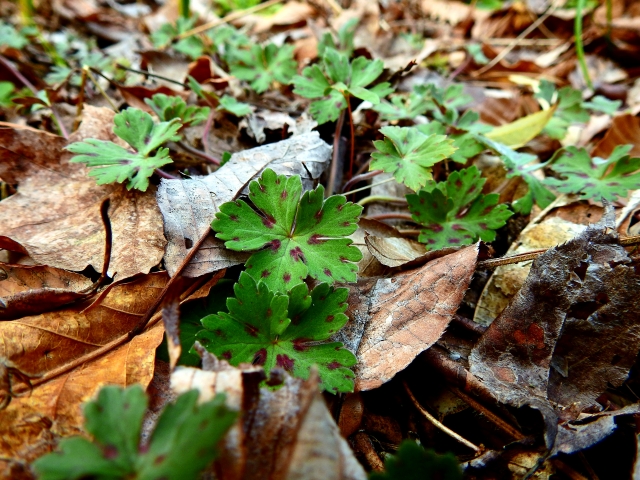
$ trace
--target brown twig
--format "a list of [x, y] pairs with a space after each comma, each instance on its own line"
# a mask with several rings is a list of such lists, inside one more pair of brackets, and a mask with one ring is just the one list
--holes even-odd
[[202, 151], [190, 145], [184, 140], [181, 140], [177, 142], [179, 146], [191, 154], [209, 163], [219, 166], [221, 162], [217, 159]]
[[370, 179], [383, 173], [383, 170], [375, 170], [369, 172], [358, 174], [352, 177], [349, 181], [345, 183], [342, 190], [343, 192], [347, 191], [356, 184], [362, 181]]
[[344, 109], [340, 114], [337, 121], [334, 135], [332, 157], [326, 191], [326, 196], [331, 196], [336, 189], [337, 172], [338, 168], [340, 149], [340, 139], [344, 121], [345, 114]]

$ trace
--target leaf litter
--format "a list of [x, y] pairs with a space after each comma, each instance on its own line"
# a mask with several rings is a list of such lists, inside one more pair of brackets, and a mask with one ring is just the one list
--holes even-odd
[[[512, 477], [621, 478], [639, 466], [627, 449], [636, 447], [638, 406], [637, 255], [628, 237], [638, 232], [638, 137], [632, 73], [623, 59], [638, 53], [636, 32], [625, 27], [640, 18], [640, 12], [615, 0], [610, 32], [613, 61], [599, 56], [607, 15], [603, 4], [584, 17], [592, 91], [572, 56], [574, 7], [528, 2], [489, 11], [503, 2], [421, 2], [354, 2], [285, 2], [275, 14], [246, 16], [229, 2], [192, 6], [192, 15], [181, 16], [173, 3], [158, 9], [55, 1], [51, 8], [68, 23], [65, 31], [47, 32], [36, 5], [38, 32], [2, 22], [0, 97], [0, 271], [0, 470], [8, 478], [31, 478], [49, 468], [68, 471], [83, 450], [110, 472], [120, 446], [135, 452], [117, 471], [179, 478], [206, 467], [219, 478], [366, 478], [365, 469], [398, 476], [439, 474], [451, 479]], [[107, 197], [113, 234], [108, 280], [92, 292], [105, 257], [105, 239], [99, 211]], [[138, 416], [111, 446], [104, 435], [121, 425], [117, 396], [130, 395]], [[532, 266], [503, 265], [487, 284], [492, 254], [502, 254], [537, 256]], [[208, 440], [187, 434], [201, 415], [224, 417]], [[315, 217], [335, 206], [350, 214], [313, 225], [298, 199], [313, 200]], [[243, 29], [225, 25], [191, 36], [188, 30], [230, 12]], [[139, 420], [146, 407], [140, 390], [100, 389], [106, 383], [127, 387], [137, 382], [149, 391], [150, 413], [139, 436]], [[46, 301], [22, 310], [13, 306], [20, 297], [35, 300], [43, 293], [74, 297], [72, 303]], [[322, 185], [356, 192], [324, 199]], [[599, 223], [584, 228], [602, 216], [601, 197], [616, 202]], [[528, 221], [546, 216], [545, 222], [517, 237]], [[243, 234], [232, 233], [233, 216], [242, 217]], [[100, 41], [74, 31], [81, 21]], [[269, 194], [284, 185], [289, 200]], [[208, 453], [201, 457], [187, 445], [202, 445]], [[172, 453], [192, 452], [188, 465]], [[270, 279], [290, 275], [296, 285]], [[276, 241], [293, 248], [264, 249]], [[544, 232], [562, 228], [568, 232], [555, 237]], [[149, 26], [150, 36], [138, 31], [138, 22]], [[320, 391], [357, 391], [338, 396]], [[371, 195], [357, 188], [370, 183]]]

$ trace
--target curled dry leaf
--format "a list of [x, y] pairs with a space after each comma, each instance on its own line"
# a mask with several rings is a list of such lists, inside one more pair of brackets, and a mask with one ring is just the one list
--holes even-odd
[[217, 359], [202, 349], [203, 364], [212, 364], [213, 371], [205, 371], [180, 366], [172, 376], [172, 385], [177, 394], [196, 387], [201, 393], [201, 401], [218, 392], [227, 392], [229, 406], [241, 410], [241, 418], [225, 438], [220, 456], [214, 466], [217, 478], [224, 480], [257, 479], [268, 478], [276, 480], [300, 478], [309, 479], [365, 479], [366, 475], [339, 431], [326, 406], [318, 387], [318, 377], [314, 373], [305, 381], [286, 376], [282, 387], [275, 390], [257, 387], [264, 377], [263, 369], [245, 364], [237, 368]]
[[167, 281], [167, 274], [152, 274], [134, 282], [113, 286], [102, 301], [85, 312], [79, 306], [13, 321], [0, 323], [0, 357], [24, 374], [29, 375], [34, 385], [31, 394], [13, 399], [8, 407], [0, 412], [0, 457], [21, 459], [30, 461], [55, 447], [55, 438], [79, 434], [83, 419], [81, 407], [102, 385], [111, 384], [126, 386], [137, 382], [147, 386], [153, 375], [155, 350], [162, 340], [163, 328], [158, 325], [104, 355], [44, 382], [39, 381], [39, 377], [74, 362], [127, 333], [154, 302]]
[[[147, 272], [161, 261], [165, 242], [162, 232], [161, 217], [152, 192], [127, 191], [123, 185], [96, 185], [95, 180], [87, 175], [87, 170], [83, 165], [69, 162], [70, 154], [61, 150], [68, 144], [63, 138], [30, 128], [0, 128], [0, 177], [4, 182], [20, 185], [18, 193], [0, 202], [0, 248], [26, 253], [38, 263], [69, 270], [82, 271], [89, 265], [99, 272], [102, 268], [104, 252], [104, 229], [100, 216], [100, 204], [105, 197], [110, 196], [111, 202], [109, 212], [113, 233], [113, 245], [109, 275], [120, 279]], [[85, 106], [82, 125], [72, 135], [70, 141], [92, 138], [115, 141], [117, 137], [111, 131], [114, 113], [110, 109]]]
[[614, 225], [613, 210], [609, 208], [601, 222], [588, 228], [576, 238], [541, 255], [534, 262], [525, 283], [509, 305], [490, 326], [473, 349], [469, 360], [472, 373], [479, 377], [499, 401], [511, 405], [531, 405], [544, 412], [547, 428], [547, 446], [552, 447], [555, 436], [555, 417], [550, 401], [557, 406], [558, 414], [567, 419], [575, 418], [585, 409], [596, 404], [596, 398], [610, 385], [621, 386], [634, 362], [640, 346], [640, 328], [637, 323], [640, 309], [637, 299], [640, 294], [640, 278], [633, 268], [625, 265], [629, 260], [624, 249], [617, 244], [617, 234], [609, 233]]
[[[164, 219], [165, 234], [168, 241], [164, 261], [169, 274], [173, 275], [192, 247], [202, 235], [210, 231], [210, 225], [221, 204], [231, 200], [241, 194], [248, 193], [249, 182], [258, 176], [267, 167], [285, 176], [300, 175], [305, 190], [313, 188], [314, 181], [320, 176], [330, 160], [331, 148], [320, 138], [318, 132], [310, 132], [290, 139], [234, 154], [226, 164], [210, 175], [183, 180], [163, 180], [158, 190], [157, 200]], [[204, 243], [183, 274], [190, 277], [198, 276], [227, 267], [243, 263], [249, 256], [243, 253], [226, 250], [222, 242], [211, 235]]]
[[365, 242], [367, 247], [373, 256], [382, 264], [389, 267], [412, 266], [423, 264], [431, 260], [453, 253], [460, 249], [453, 247], [425, 252], [425, 245], [410, 239], [394, 237], [385, 238], [372, 235], [365, 235]]
[[445, 330], [463, 298], [475, 269], [479, 246], [474, 245], [427, 263], [421, 268], [387, 278], [365, 279], [352, 286], [348, 301], [349, 305], [346, 313], [350, 320], [341, 332], [333, 336], [332, 340], [343, 342], [346, 348], [355, 353], [358, 359], [356, 370], [355, 391], [361, 391], [373, 389], [387, 382], [411, 363], [415, 357], [435, 343]]

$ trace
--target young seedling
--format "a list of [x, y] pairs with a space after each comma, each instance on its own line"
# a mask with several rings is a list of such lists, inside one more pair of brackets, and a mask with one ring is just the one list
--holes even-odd
[[355, 231], [362, 207], [346, 201], [345, 196], [337, 195], [324, 199], [324, 188], [320, 185], [314, 190], [302, 193], [302, 183], [299, 176], [284, 177], [267, 168], [258, 181], [251, 181], [249, 198], [257, 210], [255, 210], [242, 200], [223, 204], [211, 225], [217, 237], [225, 241], [226, 248], [238, 251], [257, 251], [246, 261], [246, 271], [256, 279], [264, 281], [271, 290], [285, 292], [304, 281], [309, 276], [320, 281], [332, 283], [336, 281], [349, 282], [356, 281], [357, 263], [362, 257], [360, 250], [346, 237]]
[[177, 118], [167, 122], [154, 123], [150, 114], [132, 107], [114, 116], [115, 126], [113, 130], [115, 134], [130, 145], [132, 149], [127, 149], [112, 142], [93, 139], [89, 139], [69, 145], [66, 149], [75, 154], [71, 161], [85, 163], [92, 168], [88, 175], [96, 177], [98, 184], [119, 183], [127, 181], [127, 189], [134, 188], [145, 192], [148, 187], [149, 178], [157, 168], [172, 162], [168, 148], [159, 147], [169, 141], [177, 141], [181, 138], [177, 134], [182, 125]]
[[195, 126], [206, 121], [210, 111], [210, 107], [202, 107], [193, 105], [187, 106], [186, 102], [181, 97], [175, 96], [168, 96], [164, 94], [156, 94], [150, 99], [145, 99], [145, 103], [156, 113], [161, 121], [169, 122], [177, 118], [182, 124], [182, 128]]
[[379, 169], [392, 174], [398, 181], [403, 183], [413, 190], [417, 190], [426, 185], [428, 181], [432, 179], [431, 167], [454, 153], [453, 141], [442, 135], [426, 135], [422, 133], [415, 127], [402, 127], [389, 126], [380, 128], [380, 132], [387, 137], [383, 140], [373, 142], [377, 150], [372, 154], [370, 169], [375, 170]]
[[348, 368], [356, 364], [356, 357], [339, 342], [325, 343], [328, 338], [343, 327], [348, 320], [344, 312], [347, 307], [348, 288], [335, 289], [324, 282], [310, 292], [304, 283], [294, 286], [288, 295], [272, 291], [264, 282], [255, 280], [247, 272], [242, 272], [238, 282], [234, 287], [235, 297], [227, 299], [228, 313], [222, 312], [202, 318], [202, 324], [207, 329], [198, 333], [197, 339], [207, 350], [235, 365], [245, 362], [263, 366], [267, 374], [275, 367], [282, 368], [294, 376], [304, 379], [308, 378], [311, 366], [317, 365], [322, 388], [333, 393], [353, 391], [354, 373]]
[[406, 196], [413, 219], [424, 226], [419, 236], [419, 241], [426, 244], [428, 249], [433, 249], [470, 244], [479, 238], [485, 241], [494, 241], [496, 234], [495, 230], [505, 225], [507, 220], [512, 214], [504, 203], [496, 206], [499, 199], [499, 194], [482, 195], [481, 191], [486, 180], [481, 177], [478, 168], [472, 167], [451, 173], [445, 182], [432, 183], [415, 194], [411, 194]]
[[276, 81], [282, 84], [287, 85], [291, 83], [292, 79], [296, 73], [297, 63], [293, 57], [294, 45], [284, 45], [280, 47], [269, 43], [265, 48], [257, 44], [252, 44], [249, 49], [240, 49], [230, 57], [229, 66], [231, 75], [239, 79], [248, 81], [252, 89], [259, 93], [263, 93]]
[[119, 478], [183, 480], [197, 479], [218, 453], [216, 446], [236, 419], [236, 413], [226, 408], [224, 394], [217, 395], [213, 400], [198, 405], [198, 391], [194, 390], [181, 395], [164, 409], [149, 440], [141, 440], [142, 423], [147, 407], [147, 398], [139, 384], [123, 390], [114, 386], [102, 387], [96, 400], [88, 402], [84, 408], [86, 430], [94, 438], [74, 437], [61, 440], [59, 450], [44, 456], [35, 461], [33, 465], [41, 480], [70, 480], [90, 478], [115, 479]]
[[355, 48], [354, 45], [354, 37], [359, 21], [357, 18], [353, 18], [348, 21], [338, 30], [336, 40], [331, 32], [325, 32], [318, 43], [317, 51], [319, 58], [323, 56], [327, 48], [331, 48], [341, 52], [349, 58], [351, 57]]
[[175, 50], [186, 55], [192, 59], [196, 59], [202, 55], [205, 49], [203, 41], [197, 36], [193, 35], [182, 39], [177, 39], [180, 35], [192, 29], [197, 21], [196, 17], [187, 18], [182, 16], [177, 19], [175, 26], [169, 23], [162, 25], [159, 29], [152, 33], [150, 37], [155, 48], [166, 48], [170, 46]]
[[625, 198], [630, 190], [640, 189], [640, 158], [631, 158], [628, 152], [632, 149], [632, 145], [617, 145], [608, 160], [598, 157], [591, 158], [584, 148], [568, 147], [564, 149], [559, 157], [552, 163], [551, 168], [563, 177], [562, 179], [548, 178], [544, 182], [563, 193], [579, 193], [581, 198], [599, 200], [603, 198], [610, 201], [616, 201], [620, 197]]

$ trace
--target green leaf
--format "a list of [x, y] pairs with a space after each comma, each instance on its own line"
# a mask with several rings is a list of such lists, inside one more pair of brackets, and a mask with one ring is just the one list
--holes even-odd
[[0, 107], [6, 108], [11, 106], [11, 101], [14, 95], [15, 87], [11, 82], [4, 81], [0, 81]]
[[60, 443], [60, 451], [43, 456], [34, 462], [34, 467], [42, 480], [70, 480], [86, 478], [111, 479], [132, 478], [148, 480], [163, 478], [169, 480], [196, 479], [200, 473], [217, 455], [216, 445], [234, 422], [236, 415], [224, 406], [224, 395], [219, 395], [209, 402], [197, 405], [198, 391], [192, 391], [179, 396], [174, 404], [166, 406], [147, 445], [142, 445], [140, 435], [143, 418], [147, 407], [147, 400], [141, 386], [135, 385], [124, 390], [114, 386], [108, 386], [101, 389], [96, 400], [88, 402], [84, 409], [86, 430], [93, 437], [93, 441], [80, 437], [64, 439]]
[[210, 107], [187, 106], [186, 102], [180, 97], [176, 96], [168, 96], [164, 94], [156, 94], [150, 99], [145, 99], [145, 103], [150, 106], [152, 110], [156, 113], [161, 121], [169, 122], [174, 119], [179, 119], [184, 127], [194, 126], [203, 123], [207, 118], [210, 111]]
[[371, 170], [381, 169], [388, 173], [392, 173], [397, 180], [403, 183], [413, 190], [417, 190], [431, 180], [431, 167], [438, 162], [452, 155], [456, 149], [452, 146], [453, 142], [442, 135], [426, 135], [420, 132], [417, 128], [388, 126], [380, 129], [386, 138], [381, 141], [374, 141], [377, 151], [372, 153]]
[[219, 99], [219, 106], [215, 109], [221, 111], [226, 111], [238, 117], [240, 117], [251, 114], [252, 111], [249, 104], [245, 103], [239, 101], [233, 97], [228, 95], [225, 95]]
[[411, 440], [405, 440], [400, 446], [395, 456], [386, 459], [384, 472], [372, 472], [369, 476], [369, 480], [462, 480], [463, 476], [462, 471], [454, 455], [450, 453], [440, 455], [431, 450], [426, 450]]
[[353, 62], [351, 66], [351, 80], [349, 84], [350, 88], [361, 87], [366, 87], [380, 76], [384, 69], [384, 65], [381, 59], [369, 60], [364, 57], [358, 57]]
[[293, 375], [304, 379], [308, 378], [312, 365], [317, 365], [322, 388], [333, 393], [353, 391], [353, 372], [348, 368], [356, 364], [356, 357], [339, 342], [322, 343], [344, 326], [348, 319], [344, 313], [347, 307], [348, 288], [335, 289], [322, 282], [310, 293], [305, 283], [293, 287], [289, 295], [274, 292], [262, 281], [257, 282], [250, 274], [242, 271], [239, 281], [234, 288], [236, 297], [227, 299], [228, 314], [223, 312], [203, 318], [202, 323], [205, 329], [198, 334], [197, 339], [209, 351], [235, 365], [244, 362], [262, 365], [267, 373], [276, 367], [283, 368]]
[[318, 280], [327, 282], [342, 281], [356, 281], [357, 263], [362, 257], [359, 249], [346, 237], [355, 231], [362, 207], [346, 201], [345, 196], [337, 195], [324, 199], [324, 190], [322, 186], [301, 195], [302, 183], [299, 176], [286, 177], [276, 175], [272, 170], [266, 169], [258, 181], [251, 182], [249, 198], [258, 210], [254, 210], [242, 200], [223, 204], [211, 226], [217, 233], [217, 237], [224, 240], [227, 248], [238, 251], [257, 251], [246, 262], [247, 272], [257, 279], [261, 279], [273, 290], [283, 292], [304, 281], [308, 275]]
[[615, 201], [620, 197], [626, 197], [629, 190], [640, 189], [640, 158], [630, 158], [629, 153], [632, 147], [631, 145], [618, 145], [607, 160], [599, 157], [591, 158], [584, 148], [567, 147], [556, 161], [550, 167], [565, 178], [564, 179], [548, 178], [544, 182], [563, 193], [571, 193], [580, 194], [583, 199], [590, 199], [599, 200], [603, 198], [610, 201]]
[[609, 115], [614, 115], [619, 108], [623, 104], [621, 100], [612, 101], [603, 96], [595, 96], [588, 102], [583, 102], [583, 106], [588, 109], [594, 111], [605, 113]]
[[275, 80], [283, 84], [289, 84], [296, 73], [297, 64], [293, 56], [294, 47], [290, 44], [279, 47], [271, 43], [264, 48], [257, 44], [253, 44], [249, 50], [242, 49], [235, 53], [229, 64], [231, 74], [241, 80], [249, 81], [252, 88], [258, 93], [262, 93], [268, 89]]
[[534, 155], [518, 152], [502, 144], [489, 139], [481, 135], [474, 135], [475, 139], [501, 156], [507, 170], [507, 177], [510, 178], [517, 175], [522, 177], [529, 187], [529, 192], [521, 199], [514, 202], [513, 207], [515, 211], [526, 215], [530, 212], [534, 202], [544, 209], [555, 199], [555, 195], [546, 188], [541, 180], [532, 173], [546, 166], [550, 162], [538, 163], [534, 163], [538, 158]]
[[293, 80], [294, 84], [294, 88], [293, 92], [306, 98], [319, 98], [324, 96], [327, 89], [331, 88], [331, 85], [318, 64], [306, 68], [302, 71], [302, 75], [295, 76]]
[[130, 108], [114, 116], [114, 133], [129, 144], [134, 150], [126, 149], [112, 142], [90, 139], [70, 144], [66, 149], [75, 154], [71, 161], [85, 163], [90, 167], [102, 167], [92, 169], [88, 175], [96, 177], [98, 184], [103, 184], [128, 181], [127, 189], [135, 188], [145, 192], [149, 184], [149, 178], [153, 173], [155, 169], [172, 162], [167, 148], [159, 148], [164, 142], [177, 140], [181, 137], [176, 135], [181, 126], [180, 122], [176, 119], [169, 122], [154, 123], [150, 114], [134, 108]]
[[327, 49], [322, 58], [324, 69], [329, 79], [334, 83], [342, 82], [346, 84], [348, 83], [351, 72], [351, 68], [348, 57], [342, 53], [334, 49]]
[[348, 57], [351, 57], [354, 49], [354, 35], [359, 22], [358, 18], [352, 18], [345, 23], [338, 31], [337, 42], [334, 40], [333, 36], [330, 32], [326, 32], [321, 38], [317, 48], [319, 57], [323, 57], [327, 48], [331, 48], [339, 51]]
[[187, 56], [191, 59], [194, 60], [203, 55], [205, 47], [204, 44], [200, 38], [196, 36], [191, 36], [181, 39], [173, 45], [173, 49]]
[[414, 91], [408, 94], [398, 94], [391, 96], [390, 101], [384, 100], [374, 106], [373, 110], [379, 112], [382, 120], [390, 121], [394, 120], [413, 119], [419, 115], [425, 114], [433, 105], [431, 99], [419, 94]]
[[14, 27], [10, 24], [4, 21], [0, 21], [0, 45], [16, 49], [17, 50], [21, 50], [30, 43], [29, 40], [24, 33], [24, 31], [19, 31]]
[[406, 196], [413, 219], [424, 226], [419, 236], [419, 241], [426, 244], [428, 249], [433, 249], [470, 244], [479, 238], [485, 241], [494, 241], [496, 234], [495, 230], [503, 226], [512, 214], [504, 204], [496, 205], [500, 196], [496, 194], [482, 195], [481, 190], [485, 182], [476, 166], [451, 173], [445, 182], [440, 182], [418, 192]]

